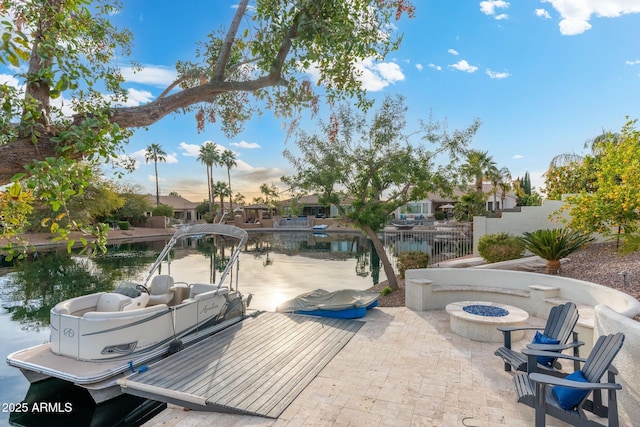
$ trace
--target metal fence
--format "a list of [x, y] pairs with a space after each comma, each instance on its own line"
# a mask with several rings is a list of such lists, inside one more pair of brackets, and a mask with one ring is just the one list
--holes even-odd
[[470, 225], [466, 224], [447, 225], [449, 224], [424, 227], [407, 230], [393, 230], [388, 228], [384, 230], [383, 234], [385, 247], [394, 260], [400, 253], [411, 251], [417, 251], [428, 253], [430, 257], [429, 264], [436, 264], [444, 261], [469, 255], [473, 253], [473, 234]]

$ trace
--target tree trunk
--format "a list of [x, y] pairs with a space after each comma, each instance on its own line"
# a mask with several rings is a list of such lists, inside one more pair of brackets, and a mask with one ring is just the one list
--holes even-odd
[[230, 207], [229, 211], [233, 219], [233, 205], [232, 196], [231, 185], [230, 172], [230, 168], [227, 168], [228, 176], [229, 195]]
[[371, 240], [376, 251], [382, 263], [388, 282], [389, 287], [394, 290], [398, 290], [399, 288], [397, 277], [385, 250], [384, 245], [380, 240], [377, 235], [375, 231], [368, 226], [363, 226], [363, 229], [367, 235]]
[[560, 260], [547, 260], [547, 273], [551, 275], [557, 275], [559, 272], [561, 265], [561, 264]]
[[160, 204], [159, 183], [157, 166], [157, 160], [155, 160], [154, 163], [155, 174], [156, 188], [156, 206], [158, 207]]

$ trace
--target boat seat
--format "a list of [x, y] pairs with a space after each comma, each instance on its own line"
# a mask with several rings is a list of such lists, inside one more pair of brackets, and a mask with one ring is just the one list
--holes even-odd
[[173, 286], [174, 282], [173, 277], [168, 275], [157, 275], [152, 280], [148, 288], [150, 293], [148, 305], [164, 304], [168, 304], [172, 301], [174, 292]]
[[96, 311], [101, 312], [115, 312], [122, 311], [128, 305], [132, 303], [132, 298], [118, 293], [103, 293], [99, 298], [96, 307]]

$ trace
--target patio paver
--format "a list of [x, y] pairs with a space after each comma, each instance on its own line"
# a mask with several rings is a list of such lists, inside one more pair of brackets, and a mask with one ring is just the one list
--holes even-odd
[[[377, 308], [370, 311], [364, 319], [366, 323], [349, 342], [300, 394], [278, 419], [185, 410], [173, 404], [144, 426], [208, 426], [212, 425], [242, 427], [257, 426], [289, 427], [294, 426], [459, 426], [477, 427], [534, 425], [534, 409], [517, 403], [513, 380], [513, 372], [504, 372], [502, 360], [494, 355], [497, 344], [472, 341], [459, 336], [450, 331], [448, 314], [443, 310], [416, 312], [406, 308]], [[559, 427], [568, 425], [549, 417], [546, 425]], [[514, 348], [522, 347], [532, 338], [529, 332]], [[529, 317], [529, 324], [544, 326], [544, 320]], [[621, 426], [633, 425], [626, 420], [621, 419]]]

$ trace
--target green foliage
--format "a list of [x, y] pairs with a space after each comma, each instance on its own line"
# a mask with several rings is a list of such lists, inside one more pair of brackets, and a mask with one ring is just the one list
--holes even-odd
[[406, 270], [411, 269], [427, 268], [429, 263], [429, 254], [419, 251], [407, 251], [409, 252], [404, 252], [398, 255], [397, 261], [396, 265], [397, 265], [398, 272], [400, 277], [403, 278]]
[[387, 286], [385, 288], [384, 287], [380, 293], [381, 296], [385, 296], [392, 293], [394, 291], [391, 287]]
[[484, 179], [494, 170], [497, 170], [496, 165], [491, 156], [487, 153], [489, 152], [472, 149], [465, 152], [466, 161], [461, 168], [461, 172], [465, 178], [472, 179], [474, 182], [476, 192], [481, 193], [483, 192], [482, 184]]
[[590, 234], [567, 228], [556, 228], [554, 229], [541, 229], [531, 232], [526, 232], [520, 237], [525, 249], [546, 260], [559, 260], [582, 248], [595, 239]]
[[120, 195], [124, 200], [124, 204], [113, 212], [112, 215], [115, 219], [129, 221], [130, 223], [137, 224], [143, 223], [147, 218], [146, 213], [151, 211], [152, 207], [145, 195], [128, 191], [120, 194]]
[[162, 205], [162, 204], [158, 206], [153, 208], [152, 212], [153, 216], [164, 216], [168, 218], [173, 218], [174, 214], [174, 208], [168, 205]]
[[524, 193], [524, 195], [528, 196], [532, 194], [532, 191], [530, 178], [529, 171], [525, 172], [524, 178], [518, 178], [519, 186], [522, 190]]
[[518, 205], [521, 206], [541, 206], [543, 201], [542, 197], [539, 193], [535, 192], [532, 193], [521, 197], [519, 199]]
[[492, 263], [510, 260], [520, 258], [524, 255], [524, 247], [520, 239], [508, 233], [502, 233], [488, 234], [484, 235], [479, 239], [477, 248], [479, 253], [487, 263]]
[[117, 224], [119, 229], [122, 230], [129, 230], [130, 228], [130, 223], [127, 221], [118, 221]]
[[[92, 163], [117, 162], [133, 128], [149, 126], [174, 111], [195, 112], [198, 128], [202, 130], [206, 121], [214, 123], [229, 135], [240, 133], [244, 123], [264, 106], [283, 118], [299, 117], [302, 109], [318, 110], [319, 99], [306, 71], [313, 66], [319, 71], [323, 94], [330, 103], [340, 99], [355, 99], [361, 108], [371, 105], [361, 82], [359, 64], [368, 57], [380, 60], [399, 46], [401, 38], [391, 21], [412, 15], [415, 9], [408, 0], [361, 2], [258, 0], [248, 8], [248, 1], [240, 2], [226, 33], [214, 30], [197, 48], [196, 61], [179, 61], [176, 67], [179, 77], [157, 100], [142, 106], [126, 107], [127, 89], [123, 87], [124, 79], [116, 64], [129, 63], [131, 32], [117, 28], [111, 21], [125, 7], [120, 0], [71, 1], [1, 0], [0, 11], [10, 11], [1, 23], [0, 63], [9, 64], [21, 73], [16, 75], [25, 88], [22, 93], [6, 85], [0, 85], [0, 143], [13, 146], [7, 152], [13, 164], [28, 165], [34, 182], [42, 181], [39, 194], [34, 193], [34, 204], [40, 200], [58, 214], [47, 219], [47, 226], [60, 230], [62, 236], [86, 226], [74, 221], [66, 202], [84, 190], [92, 176], [65, 175], [80, 158]], [[50, 100], [62, 97], [73, 100], [74, 117], [66, 116], [64, 111]], [[0, 186], [9, 183], [9, 168], [4, 167]], [[66, 218], [68, 226], [61, 226], [60, 218]], [[162, 160], [156, 155], [154, 163]]]
[[485, 207], [485, 205], [487, 198], [486, 194], [477, 191], [473, 191], [463, 195], [458, 203], [456, 203], [453, 209], [453, 216], [458, 221], [468, 222], [473, 221], [473, 216], [486, 216], [488, 212]]
[[610, 237], [625, 237], [637, 232], [640, 226], [640, 132], [635, 128], [637, 121], [629, 120], [625, 125], [620, 134], [607, 134], [598, 140], [595, 153], [586, 157], [583, 168], [593, 171], [594, 180], [591, 189], [583, 189], [576, 195], [567, 198], [567, 208], [571, 216], [569, 226], [586, 232], [597, 232]]
[[[343, 105], [330, 118], [329, 122], [320, 123], [321, 134], [310, 135], [301, 130], [297, 135], [296, 144], [300, 153], [299, 157], [287, 149], [283, 155], [291, 162], [296, 174], [281, 179], [292, 189], [318, 194], [320, 204], [337, 206], [339, 215], [364, 231], [377, 248], [387, 277], [394, 276], [393, 269], [376, 232], [384, 227], [393, 212], [410, 201], [425, 198], [431, 191], [449, 195], [452, 191], [451, 172], [457, 160], [479, 127], [477, 121], [465, 129], [449, 133], [442, 124], [421, 122], [421, 135], [423, 140], [433, 144], [436, 148], [430, 152], [422, 143], [409, 143], [404, 131], [406, 125], [404, 97], [385, 97], [379, 108], [368, 121], [364, 116]], [[436, 168], [434, 158], [438, 158], [440, 166]]]
[[441, 221], [445, 219], [446, 218], [446, 214], [445, 213], [441, 211], [438, 211], [434, 213], [434, 216], [435, 220]]
[[26, 250], [26, 242], [20, 239], [25, 228], [28, 224], [27, 220], [33, 209], [33, 195], [31, 191], [24, 189], [18, 182], [14, 182], [9, 186], [0, 192], [0, 212], [2, 212], [0, 219], [0, 235], [9, 239], [18, 236], [18, 242], [5, 244], [4, 248], [0, 246], [0, 250], [4, 250], [7, 254], [4, 259], [11, 261], [15, 256], [23, 257]]

